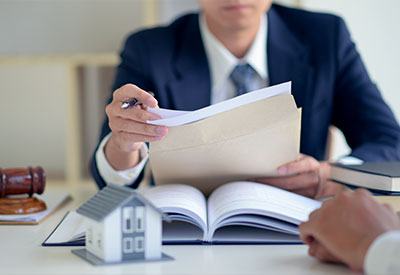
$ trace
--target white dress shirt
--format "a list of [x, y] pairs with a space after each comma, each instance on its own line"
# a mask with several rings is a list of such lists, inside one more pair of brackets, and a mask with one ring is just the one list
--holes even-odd
[[364, 270], [366, 274], [400, 274], [400, 231], [392, 231], [381, 235], [373, 242], [369, 248], [365, 257], [364, 264]]
[[135, 166], [129, 169], [123, 170], [116, 170], [110, 165], [105, 156], [104, 149], [106, 144], [110, 138], [112, 133], [109, 133], [101, 142], [95, 155], [97, 167], [100, 174], [106, 184], [113, 183], [120, 185], [129, 185], [133, 183], [137, 179], [144, 167], [148, 159], [148, 149], [144, 142], [142, 146], [139, 150], [139, 156], [140, 162]]

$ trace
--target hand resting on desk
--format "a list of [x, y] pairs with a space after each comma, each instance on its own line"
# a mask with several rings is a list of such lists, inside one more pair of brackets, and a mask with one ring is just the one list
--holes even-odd
[[300, 154], [299, 160], [294, 161], [279, 167], [278, 172], [283, 177], [274, 177], [251, 179], [253, 181], [270, 185], [309, 197], [318, 198], [334, 195], [339, 185], [328, 180], [330, 173], [330, 166], [328, 162], [319, 162], [311, 156]]
[[390, 205], [386, 204], [381, 204], [372, 197], [369, 191], [362, 189], [358, 189], [355, 191], [343, 191], [339, 193], [333, 198], [326, 201], [322, 204], [321, 208], [311, 213], [308, 221], [301, 224], [299, 228], [302, 241], [309, 246], [309, 254], [317, 258], [321, 261], [328, 262], [344, 263], [355, 270], [362, 270], [364, 263], [365, 257], [369, 247], [378, 236], [386, 232], [396, 230], [400, 230], [400, 220], [398, 215]]

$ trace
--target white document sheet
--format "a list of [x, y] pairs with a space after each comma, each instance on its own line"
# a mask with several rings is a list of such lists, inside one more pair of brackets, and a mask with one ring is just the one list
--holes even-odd
[[198, 121], [217, 114], [254, 102], [267, 98], [284, 94], [291, 94], [291, 81], [277, 85], [261, 89], [241, 95], [225, 101], [194, 111], [178, 111], [159, 108], [148, 108], [148, 111], [159, 115], [163, 118], [159, 120], [147, 121], [147, 123], [155, 125], [162, 125], [170, 127], [173, 126], [178, 126]]
[[[192, 112], [190, 111], [184, 111], [174, 110], [159, 108], [151, 108], [149, 106], [147, 110], [162, 117], [162, 120], [175, 117], [184, 115]], [[150, 123], [155, 121], [153, 121], [148, 121]], [[160, 121], [161, 120], [156, 120], [156, 121]]]

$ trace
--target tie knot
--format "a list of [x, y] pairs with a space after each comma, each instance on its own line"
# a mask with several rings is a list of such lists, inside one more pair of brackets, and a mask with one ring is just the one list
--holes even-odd
[[248, 64], [247, 63], [245, 64], [240, 64], [235, 67], [232, 72], [230, 76], [231, 79], [236, 88], [237, 92], [237, 96], [248, 92], [252, 90], [253, 90], [255, 76], [256, 74], [255, 70]]

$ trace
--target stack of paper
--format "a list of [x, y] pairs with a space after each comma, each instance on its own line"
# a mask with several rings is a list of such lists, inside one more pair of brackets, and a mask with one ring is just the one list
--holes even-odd
[[49, 192], [45, 191], [43, 195], [34, 195], [39, 199], [45, 202], [47, 209], [43, 211], [36, 213], [29, 214], [9, 215], [0, 215], [0, 224], [28, 224], [26, 225], [35, 224], [39, 224], [43, 219], [49, 215], [64, 203], [70, 199], [71, 199], [70, 195], [63, 192]]
[[174, 126], [178, 126], [195, 122], [215, 115], [235, 108], [261, 100], [272, 97], [287, 94], [291, 94], [291, 82], [287, 82], [282, 84], [271, 87], [260, 89], [213, 105], [194, 111], [187, 111], [171, 110], [159, 108], [147, 108], [151, 112], [157, 114], [163, 118], [159, 120], [147, 121], [147, 123], [155, 125]]

